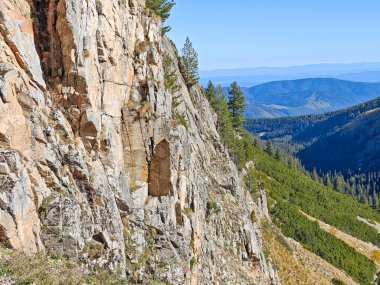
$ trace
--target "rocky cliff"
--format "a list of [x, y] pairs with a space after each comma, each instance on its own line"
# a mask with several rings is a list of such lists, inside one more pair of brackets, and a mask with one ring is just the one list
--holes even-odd
[[[168, 284], [278, 284], [277, 275], [264, 255], [259, 225], [251, 222], [252, 211], [258, 216], [266, 214], [265, 203], [252, 201], [250, 194], [243, 189], [238, 172], [221, 143], [214, 122], [215, 118], [198, 85], [188, 89], [180, 74], [177, 51], [167, 38], [162, 36], [161, 20], [146, 9], [144, 0], [2, 0], [0, 12], [0, 241], [4, 246], [30, 254], [40, 251], [50, 254], [61, 254], [84, 265], [89, 269], [105, 268], [142, 283], [151, 275]], [[177, 74], [179, 89], [175, 93], [165, 90], [163, 61], [164, 55], [171, 58], [169, 69]]]

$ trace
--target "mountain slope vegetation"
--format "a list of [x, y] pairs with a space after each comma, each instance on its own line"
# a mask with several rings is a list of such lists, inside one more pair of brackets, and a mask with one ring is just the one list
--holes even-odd
[[330, 188], [319, 183], [297, 170], [271, 157], [259, 148], [255, 147], [250, 150], [255, 162], [254, 174], [256, 181], [268, 190], [270, 214], [274, 222], [281, 230], [284, 235], [298, 241], [308, 250], [321, 257], [336, 267], [344, 270], [360, 284], [371, 284], [376, 271], [374, 263], [345, 243], [320, 228], [317, 223], [309, 220], [302, 212], [306, 213], [330, 225], [361, 240], [380, 246], [380, 234], [372, 227], [360, 221], [357, 217], [364, 217], [370, 221], [380, 221], [380, 214], [368, 206], [359, 203], [347, 195], [335, 192]]
[[[327, 172], [333, 170], [338, 170], [344, 173], [354, 172], [354, 173], [378, 171], [380, 163], [380, 109], [375, 109], [364, 114], [329, 136], [320, 139], [308, 147], [302, 150], [298, 154], [299, 158], [304, 162], [307, 168], [315, 167], [323, 172]], [[318, 157], [314, 156], [317, 151], [319, 153]]]
[[380, 134], [380, 97], [367, 102], [346, 109], [319, 115], [312, 115], [297, 117], [292, 117], [273, 119], [255, 119], [247, 121], [245, 127], [253, 134], [260, 135], [262, 139], [280, 142], [288, 142], [294, 146], [298, 146], [299, 150], [297, 154], [307, 169], [311, 170], [315, 167], [325, 173], [329, 171], [338, 171], [345, 174], [352, 173], [365, 173], [378, 170], [380, 151], [380, 147], [378, 143]]
[[220, 88], [216, 88], [210, 83], [206, 91], [206, 95], [217, 114], [220, 127], [219, 131], [237, 165], [241, 168], [250, 161], [254, 161], [254, 168], [250, 168], [245, 176], [246, 189], [251, 193], [254, 199], [258, 199], [260, 191], [265, 188], [268, 192], [268, 205], [270, 216], [277, 227], [281, 229], [282, 233], [286, 236], [293, 239], [303, 245], [305, 249], [322, 258], [335, 267], [344, 271], [361, 284], [371, 284], [377, 270], [374, 263], [345, 242], [328, 233], [319, 227], [317, 223], [308, 219], [303, 213], [307, 214], [361, 240], [380, 246], [380, 235], [376, 229], [358, 219], [358, 216], [370, 221], [380, 221], [380, 213], [367, 205], [361, 204], [350, 196], [335, 191], [331, 188], [313, 180], [299, 169], [296, 163], [286, 163], [289, 156], [273, 151], [267, 144], [266, 151], [261, 148], [259, 142], [246, 133], [238, 130], [235, 134], [225, 127], [232, 124], [233, 116], [222, 116], [224, 112], [222, 106], [226, 105], [226, 98]]
[[272, 119], [258, 119], [248, 120], [245, 126], [247, 130], [265, 140], [272, 141], [287, 151], [296, 155], [311, 174], [314, 179], [331, 186], [337, 191], [352, 195], [360, 201], [377, 208], [380, 206], [379, 198], [380, 188], [380, 148], [379, 144], [380, 134], [380, 97], [370, 101], [345, 109], [324, 114]]
[[275, 118], [287, 116], [297, 116], [311, 114], [318, 114], [345, 108], [367, 101], [380, 96], [380, 84], [376, 83], [351, 82], [331, 78], [315, 78], [311, 79], [306, 79], [270, 82], [249, 88], [242, 88], [247, 99], [247, 106], [245, 114], [246, 118]]

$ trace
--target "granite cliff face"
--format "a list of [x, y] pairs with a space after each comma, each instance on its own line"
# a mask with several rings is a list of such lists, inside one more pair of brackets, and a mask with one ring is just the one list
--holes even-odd
[[[145, 0], [2, 0], [0, 12], [0, 240], [5, 246], [31, 254], [41, 251], [51, 254], [60, 253], [83, 264], [90, 270], [101, 267], [118, 272], [134, 280], [143, 282], [150, 275], [170, 284], [279, 284], [277, 275], [264, 255], [259, 225], [251, 222], [251, 213], [256, 212], [256, 218], [267, 215], [264, 195], [257, 203], [244, 191], [238, 172], [221, 143], [214, 122], [215, 118], [199, 87], [195, 86], [188, 90], [180, 74], [177, 52], [168, 39], [161, 36], [161, 20], [145, 8]], [[164, 55], [173, 59], [169, 69], [176, 72], [180, 89], [175, 95], [165, 90], [163, 60]]]

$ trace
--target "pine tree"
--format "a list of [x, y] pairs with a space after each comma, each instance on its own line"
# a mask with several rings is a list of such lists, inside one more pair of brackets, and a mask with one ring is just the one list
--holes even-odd
[[328, 173], [324, 176], [323, 183], [324, 185], [328, 187], [332, 188], [332, 184], [330, 176], [330, 173]]
[[186, 83], [189, 88], [191, 87], [197, 83], [199, 79], [198, 68], [198, 55], [194, 48], [193, 47], [192, 43], [189, 38], [187, 36], [182, 52], [181, 71]]
[[216, 90], [214, 85], [212, 81], [210, 81], [209, 80], [208, 85], [205, 91], [207, 99], [212, 103], [213, 100], [215, 100], [216, 94]]
[[242, 125], [244, 121], [243, 113], [245, 109], [245, 99], [242, 91], [237, 82], [233, 82], [228, 90], [229, 96], [230, 94], [228, 103], [232, 118], [232, 121], [234, 128], [238, 133], [242, 131]]
[[273, 145], [271, 140], [268, 140], [266, 143], [265, 153], [266, 152], [269, 154], [267, 155], [273, 156]]
[[292, 168], [293, 164], [293, 160], [290, 156], [287, 161], [287, 164], [290, 169]]
[[223, 91], [222, 87], [219, 84], [215, 92], [215, 97], [211, 104], [218, 117], [217, 124], [217, 128], [221, 136], [224, 143], [230, 146], [233, 144], [235, 136], [233, 127], [230, 114], [228, 105], [226, 101], [226, 95]]
[[373, 193], [373, 203], [375, 208], [379, 208], [380, 207], [380, 203], [378, 195], [375, 193], [375, 190]]
[[[173, 7], [175, 4], [174, 0], [147, 0], [146, 3], [146, 7], [151, 10], [157, 15], [161, 17], [161, 20], [163, 24], [170, 16], [170, 12]], [[162, 32], [164, 34], [170, 31], [172, 27], [168, 26], [164, 26]]]
[[374, 207], [374, 204], [373, 197], [370, 195], [369, 194], [368, 201], [369, 206]]
[[177, 84], [178, 80], [177, 74], [176, 71], [171, 68], [173, 61], [167, 53], [165, 53], [163, 57], [164, 80], [164, 82], [165, 90], [171, 92], [171, 94], [173, 94], [180, 90], [180, 85]]
[[312, 175], [312, 179], [318, 182], [319, 182], [319, 176], [317, 171], [315, 167], [313, 169]]
[[277, 148], [275, 154], [275, 156], [274, 156], [276, 160], [281, 161], [282, 161], [283, 157], [282, 153], [279, 148]]
[[226, 99], [226, 93], [225, 95], [222, 88], [220, 85], [216, 88], [215, 97], [211, 103], [212, 107], [218, 116], [217, 122], [216, 126], [220, 134], [225, 147], [228, 147], [231, 157], [239, 169], [243, 168], [245, 164], [247, 155], [253, 153], [251, 142], [244, 138], [240, 139], [236, 137], [236, 133], [233, 126], [231, 118], [231, 114]]
[[340, 174], [337, 174], [334, 178], [334, 190], [335, 190], [339, 192], [344, 193], [344, 183], [345, 185], [344, 179], [342, 175], [342, 174], [338, 173]]

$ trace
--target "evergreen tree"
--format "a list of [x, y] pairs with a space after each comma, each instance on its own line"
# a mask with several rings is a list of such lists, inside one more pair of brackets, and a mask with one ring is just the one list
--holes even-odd
[[[220, 135], [225, 147], [227, 146], [232, 159], [240, 170], [243, 168], [246, 162], [247, 155], [252, 154], [253, 150], [252, 143], [246, 138], [238, 138], [234, 129], [232, 122], [231, 115], [228, 104], [226, 100], [226, 95], [223, 91], [222, 87], [219, 85], [215, 90], [215, 98], [211, 101], [211, 105], [218, 117], [216, 125], [218, 131]], [[212, 90], [211, 84], [208, 89]]]
[[[147, 0], [146, 3], [146, 7], [151, 10], [157, 15], [161, 17], [161, 20], [163, 24], [168, 18], [169, 18], [171, 9], [172, 9], [175, 4], [174, 0]], [[164, 26], [163, 29], [163, 35], [171, 30], [171, 26]]]
[[180, 90], [180, 85], [177, 84], [178, 80], [177, 73], [174, 69], [171, 68], [173, 61], [170, 57], [169, 54], [165, 53], [163, 57], [164, 80], [164, 82], [165, 90], [171, 92], [172, 95]]
[[379, 208], [380, 206], [379, 196], [374, 192], [373, 193], [373, 205], [375, 208]]
[[275, 154], [275, 159], [279, 161], [282, 161], [283, 157], [282, 153], [279, 148], [277, 148]]
[[291, 159], [289, 156], [286, 161], [286, 163], [289, 169], [290, 168], [291, 169], [292, 164]]
[[209, 80], [208, 85], [205, 91], [207, 99], [212, 103], [216, 96], [216, 89], [212, 81], [210, 81]]
[[189, 88], [196, 84], [197, 83], [199, 79], [198, 70], [198, 55], [197, 53], [193, 47], [192, 43], [189, 38], [187, 36], [182, 52], [181, 71], [186, 83]]
[[228, 103], [232, 118], [232, 121], [234, 128], [237, 132], [241, 132], [242, 130], [242, 125], [244, 121], [243, 113], [245, 109], [245, 99], [242, 91], [237, 82], [233, 82], [228, 90], [229, 96], [230, 94]]
[[332, 184], [330, 176], [330, 173], [328, 173], [324, 176], [323, 183], [324, 185], [328, 187], [332, 188], [333, 185]]
[[357, 198], [360, 202], [364, 203], [365, 201], [364, 197], [363, 186], [360, 184], [358, 184], [357, 187]]
[[312, 177], [311, 178], [316, 181], [319, 182], [319, 176], [317, 171], [315, 167], [313, 168]]
[[370, 204], [369, 203], [367, 196], [362, 192], [359, 197], [359, 201], [362, 203], [366, 204]]
[[245, 143], [245, 139], [240, 139], [240, 140], [234, 136], [234, 140], [232, 140], [232, 144], [229, 145], [231, 151], [230, 152], [232, 159], [237, 166], [240, 171], [244, 166], [246, 161], [245, 150], [245, 146], [244, 141]]
[[226, 99], [226, 95], [223, 91], [222, 86], [218, 85], [215, 91], [215, 96], [214, 100], [212, 100], [211, 104], [218, 117], [217, 122], [217, 128], [221, 136], [224, 143], [230, 146], [232, 145], [235, 139], [235, 136], [233, 127], [230, 114], [228, 105]]
[[371, 196], [369, 196], [368, 199], [368, 204], [372, 207], [374, 207], [373, 197]]
[[269, 140], [266, 142], [266, 146], [265, 151], [269, 154], [267, 155], [273, 156], [273, 145], [271, 140]]
[[345, 184], [343, 176], [340, 173], [336, 175], [334, 179], [334, 190], [338, 191], [339, 192], [344, 193], [344, 184]]

